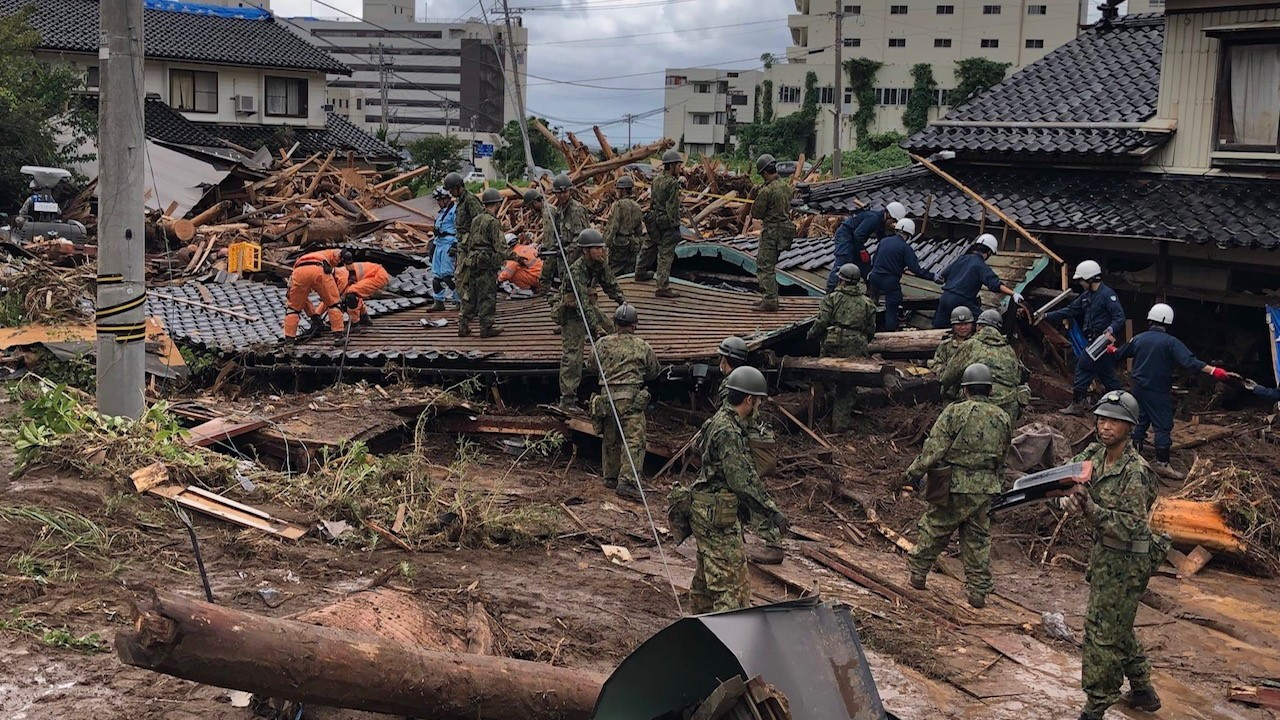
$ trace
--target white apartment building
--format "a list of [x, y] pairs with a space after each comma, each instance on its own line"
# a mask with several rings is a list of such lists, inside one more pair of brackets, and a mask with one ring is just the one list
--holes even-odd
[[[820, 109], [816, 133], [816, 154], [829, 155], [833, 145], [836, 22], [835, 13], [843, 14], [841, 45], [842, 60], [863, 56], [883, 63], [874, 80], [877, 103], [871, 132], [905, 131], [902, 121], [914, 82], [910, 70], [916, 63], [929, 63], [938, 86], [931, 120], [947, 112], [948, 91], [957, 84], [954, 73], [957, 61], [978, 56], [1010, 64], [1009, 75], [1076, 37], [1087, 0], [795, 0], [796, 13], [788, 16], [792, 44], [771, 68], [754, 72], [754, 77], [771, 81], [774, 116], [785, 116], [800, 109], [807, 72], [817, 73]], [[684, 129], [687, 149], [693, 150], [687, 129], [701, 112], [677, 105], [687, 99], [688, 90], [672, 81], [694, 76], [694, 69], [669, 69], [667, 75], [665, 136], [678, 139]], [[846, 150], [856, 146], [855, 131], [850, 117], [857, 109], [846, 75], [841, 73], [842, 100], [841, 145]], [[699, 126], [699, 137], [723, 135], [728, 129], [728, 116], [724, 128]], [[745, 90], [749, 99], [755, 97], [753, 88]]]
[[706, 68], [668, 69], [666, 75], [664, 135], [673, 139], [683, 138], [686, 151], [693, 155], [711, 155], [725, 150], [726, 143], [734, 143], [733, 129], [739, 123], [749, 123], [755, 120], [755, 93], [763, 78], [761, 71], [729, 71]]

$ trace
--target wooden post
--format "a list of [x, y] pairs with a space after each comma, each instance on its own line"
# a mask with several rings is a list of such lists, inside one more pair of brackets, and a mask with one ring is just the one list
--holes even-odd
[[934, 196], [931, 192], [926, 201], [926, 204], [919, 231], [920, 236], [923, 237], [928, 226], [929, 217], [931, 212], [931, 207], [934, 200]]

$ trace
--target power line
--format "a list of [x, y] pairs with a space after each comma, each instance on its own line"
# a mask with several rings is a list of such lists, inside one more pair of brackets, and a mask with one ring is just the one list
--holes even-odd
[[[680, 29], [674, 28], [673, 29], [655, 32], [642, 33], [623, 35], [612, 35], [605, 37], [598, 36], [563, 40], [556, 40], [533, 43], [529, 43], [530, 46], [559, 45], [592, 42], [613, 42], [620, 39], [657, 36], [680, 31]], [[766, 20], [710, 26], [703, 26], [692, 29], [705, 30], [710, 30], [766, 24], [776, 24], [782, 22], [788, 22], [784, 19], [771, 19]]]

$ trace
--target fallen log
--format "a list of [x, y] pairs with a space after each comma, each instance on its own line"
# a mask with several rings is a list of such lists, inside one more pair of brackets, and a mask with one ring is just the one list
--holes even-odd
[[939, 345], [946, 337], [950, 330], [943, 329], [939, 330], [912, 330], [878, 333], [868, 346], [868, 354], [897, 358], [931, 358]]
[[306, 236], [312, 243], [319, 242], [333, 242], [349, 239], [353, 235], [354, 225], [351, 221], [343, 219], [316, 218], [290, 220], [286, 225], [284, 232], [290, 232], [298, 229], [302, 226], [306, 227]]
[[884, 387], [890, 385], [894, 378], [892, 365], [872, 360], [826, 357], [821, 358], [784, 356], [773, 363], [783, 372], [800, 370], [824, 375], [837, 376], [842, 380], [866, 387]]
[[195, 225], [190, 220], [164, 218], [161, 223], [165, 236], [176, 239], [184, 243], [190, 242], [195, 237], [196, 231]]
[[571, 176], [574, 184], [579, 185], [591, 178], [620, 168], [628, 164], [642, 160], [655, 153], [660, 152], [675, 144], [669, 139], [663, 139], [647, 145], [637, 147], [613, 158], [604, 161], [586, 165]]
[[1212, 502], [1163, 497], [1158, 498], [1153, 508], [1150, 522], [1154, 531], [1168, 533], [1176, 545], [1189, 546], [1200, 545], [1207, 549], [1243, 557], [1248, 555], [1248, 543], [1230, 526], [1216, 504]]
[[516, 718], [524, 720], [587, 720], [606, 677], [594, 673], [505, 658], [426, 650], [397, 643], [380, 637], [256, 615], [153, 589], [149, 595], [136, 601], [134, 626], [117, 634], [114, 645], [121, 662], [201, 683], [309, 703], [439, 720], [474, 720]]

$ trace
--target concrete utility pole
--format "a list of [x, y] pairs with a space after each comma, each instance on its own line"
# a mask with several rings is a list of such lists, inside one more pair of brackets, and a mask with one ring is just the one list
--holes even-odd
[[627, 114], [623, 116], [623, 118], [627, 124], [628, 139], [627, 144], [629, 150], [632, 146], [632, 127], [636, 119], [636, 114]]
[[381, 113], [380, 127], [382, 136], [387, 137], [389, 130], [389, 110], [388, 106], [389, 90], [388, 79], [391, 63], [384, 51], [384, 44], [380, 40], [376, 47], [379, 72], [380, 107]]
[[470, 149], [471, 165], [475, 168], [476, 154], [475, 156], [476, 144], [476, 130], [475, 128], [477, 116], [473, 113], [470, 117]]
[[511, 71], [515, 90], [515, 97], [519, 116], [519, 123], [522, 129], [522, 139], [527, 165], [525, 174], [531, 176], [533, 159], [528, 133], [525, 128], [527, 116], [520, 81], [520, 74], [518, 57], [516, 53], [511, 21], [511, 13], [507, 0], [502, 0], [502, 10], [504, 18], [508, 61], [502, 64]]
[[451, 113], [452, 103], [448, 100], [443, 101], [445, 126], [444, 127], [444, 135], [449, 137], [451, 128]]
[[98, 136], [99, 170], [99, 238], [96, 327], [98, 342], [96, 375], [98, 409], [104, 415], [137, 418], [144, 412], [145, 310], [146, 290], [144, 268], [144, 169], [145, 135], [143, 123], [144, 86], [143, 0], [117, 0], [100, 4], [100, 127]]
[[[832, 165], [833, 178], [841, 178], [842, 166], [841, 140], [843, 87], [842, 74], [842, 48], [843, 44], [842, 29], [844, 13], [838, 11], [834, 13], [835, 19], [835, 40], [834, 44], [835, 70], [835, 81], [833, 87], [833, 102], [835, 111], [833, 139]], [[803, 178], [803, 168], [797, 168], [797, 173]]]

